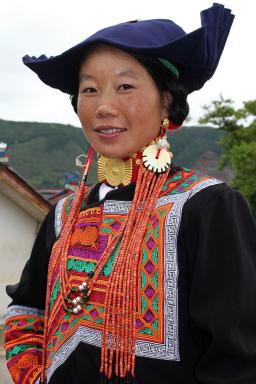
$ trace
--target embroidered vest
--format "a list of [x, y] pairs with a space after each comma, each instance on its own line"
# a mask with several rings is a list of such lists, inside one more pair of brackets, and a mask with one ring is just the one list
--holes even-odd
[[[177, 281], [178, 277], [177, 250], [177, 239], [183, 207], [186, 201], [202, 189], [221, 182], [213, 178], [184, 169], [173, 176], [166, 183], [151, 215], [141, 247], [141, 252], [138, 270], [138, 291], [137, 304], [138, 312], [136, 324], [136, 355], [167, 360], [179, 360], [178, 309]], [[100, 347], [103, 322], [106, 288], [118, 251], [118, 246], [107, 262], [87, 303], [79, 314], [74, 315], [65, 313], [60, 296], [60, 286], [59, 265], [55, 268], [51, 282], [50, 313], [47, 334], [47, 380], [48, 382], [57, 367], [63, 363], [81, 342]], [[72, 285], [79, 285], [84, 279], [84, 274], [92, 271], [106, 248], [111, 237], [115, 235], [128, 212], [131, 202], [106, 200], [101, 206], [89, 208], [83, 206], [74, 229], [68, 254], [67, 269], [69, 278]], [[62, 223], [69, 211], [72, 200], [72, 196], [59, 202], [56, 208], [55, 226], [56, 236], [60, 234]]]

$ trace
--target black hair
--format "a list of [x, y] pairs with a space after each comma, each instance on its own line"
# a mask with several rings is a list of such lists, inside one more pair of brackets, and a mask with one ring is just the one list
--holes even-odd
[[[131, 56], [135, 58], [147, 71], [153, 79], [159, 91], [162, 98], [163, 98], [165, 93], [170, 93], [172, 97], [172, 101], [168, 109], [168, 117], [174, 125], [182, 125], [182, 124], [188, 115], [189, 111], [189, 106], [187, 101], [187, 97], [188, 93], [184, 86], [174, 74], [173, 75], [170, 69], [169, 69], [157, 59], [147, 57], [138, 53], [132, 53], [128, 52]], [[77, 108], [78, 90], [75, 94], [70, 96], [71, 102], [75, 112], [77, 113]]]

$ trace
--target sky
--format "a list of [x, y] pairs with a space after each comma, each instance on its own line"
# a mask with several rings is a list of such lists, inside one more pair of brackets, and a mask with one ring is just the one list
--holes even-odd
[[[30, 0], [9, 0], [0, 2], [0, 119], [23, 121], [54, 122], [80, 126], [79, 121], [70, 104], [69, 96], [43, 84], [35, 74], [23, 65], [21, 59], [25, 54], [37, 56], [44, 53], [48, 56], [59, 54], [80, 42], [90, 35], [103, 27], [134, 19], [166, 18], [174, 21], [179, 24], [187, 33], [200, 27], [200, 11], [211, 6], [214, 1], [202, 0], [134, 0], [124, 1], [110, 0], [104, 1], [98, 0], [46, 0], [42, 1]], [[202, 106], [209, 103], [221, 94], [226, 98], [232, 98], [237, 106], [241, 106], [243, 101], [256, 99], [255, 93], [256, 83], [255, 79], [256, 59], [255, 41], [256, 31], [256, 2], [252, 0], [223, 0], [223, 4], [230, 9], [236, 16], [225, 48], [215, 75], [200, 91], [192, 93], [189, 98], [191, 122], [196, 122], [203, 113]]]

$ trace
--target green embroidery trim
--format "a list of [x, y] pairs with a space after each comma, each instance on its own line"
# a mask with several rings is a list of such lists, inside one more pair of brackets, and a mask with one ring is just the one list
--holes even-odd
[[48, 344], [48, 348], [51, 349], [53, 346], [53, 342], [52, 341]]
[[[165, 216], [166, 212], [165, 210], [161, 209], [159, 209], [159, 214], [161, 219], [162, 218]], [[158, 226], [159, 228], [159, 225]]]
[[90, 317], [86, 314], [85, 313], [82, 317], [82, 319], [87, 320], [89, 321], [90, 319]]
[[[171, 194], [177, 194], [185, 192], [188, 187], [192, 185], [191, 181], [194, 182], [195, 182], [201, 179], [203, 177], [198, 177], [194, 175], [193, 175], [188, 178], [175, 189], [171, 191]], [[179, 190], [182, 188], [183, 188], [183, 190]]]
[[158, 244], [153, 251], [152, 253], [152, 257], [155, 263], [158, 265]]
[[181, 172], [177, 172], [176, 174], [171, 177], [171, 178], [167, 180], [162, 188], [162, 192], [165, 192], [168, 187], [170, 183], [181, 180], [182, 178], [182, 174]]
[[65, 333], [64, 333], [60, 335], [59, 340], [60, 341], [65, 337]]
[[104, 307], [100, 306], [98, 306], [99, 311], [103, 314], [104, 312]]
[[159, 237], [159, 230], [160, 226], [158, 225], [157, 224], [156, 228], [155, 228], [153, 233], [154, 233], [155, 240], [156, 239], [160, 238]]
[[13, 323], [11, 324], [15, 324], [20, 322], [20, 320], [16, 320], [11, 322]]
[[92, 272], [95, 266], [95, 263], [86, 261], [78, 260], [70, 258], [68, 261], [67, 266], [67, 268], [68, 270], [72, 270], [80, 272], [84, 272], [88, 273]]
[[146, 275], [142, 270], [141, 275], [141, 288], [144, 289], [146, 285], [148, 280], [147, 281], [147, 277]]
[[74, 194], [72, 194], [68, 199], [66, 206], [65, 212], [66, 216], [69, 212], [73, 198], [74, 198]]
[[105, 223], [105, 225], [108, 224], [115, 222], [114, 221], [114, 219], [112, 218], [104, 218], [102, 222], [104, 226]]
[[175, 194], [179, 194], [185, 192], [186, 192], [187, 188], [191, 186], [194, 182], [200, 181], [203, 178], [208, 177], [210, 176], [199, 174], [194, 173], [187, 168], [183, 168], [182, 172], [179, 172], [172, 177], [168, 180], [167, 180], [162, 189], [162, 192], [165, 192], [168, 187], [170, 183], [181, 180], [182, 178], [183, 173], [184, 172], [189, 172], [190, 173], [184, 181], [179, 184], [176, 188], [171, 190], [169, 193], [170, 195]]
[[108, 234], [112, 234], [114, 232], [109, 228], [101, 228], [99, 232], [101, 233], [99, 234], [104, 234], [104, 233]]
[[[22, 326], [22, 330], [34, 330], [33, 325], [27, 324], [29, 325], [24, 326], [23, 324]], [[33, 323], [38, 319], [36, 318], [26, 318], [26, 322], [29, 323]], [[12, 321], [12, 325], [16, 325], [16, 324], [20, 323], [20, 320], [14, 320], [16, 321]]]
[[147, 231], [146, 235], [144, 239], [144, 242], [147, 242], [149, 239], [151, 235], [150, 223], [148, 223], [147, 226]]
[[72, 319], [70, 326], [71, 329], [75, 326], [78, 321], [79, 323], [79, 320], [81, 319], [77, 318], [73, 320]]
[[59, 293], [60, 289], [60, 280], [59, 278], [56, 282], [50, 298], [50, 308], [51, 310], [57, 297]]
[[158, 295], [153, 301], [152, 303], [152, 307], [157, 314], [158, 312]]
[[118, 252], [120, 247], [121, 241], [119, 241], [115, 249], [109, 258], [102, 271], [102, 275], [105, 276], [110, 276], [111, 273], [113, 268], [114, 263], [116, 259], [117, 255]]
[[146, 299], [142, 296], [141, 299], [141, 313], [143, 314], [147, 308], [148, 307], [148, 303]]
[[[22, 327], [22, 331], [34, 331], [33, 323], [38, 319], [36, 318], [26, 318], [26, 322], [28, 323], [25, 327], [24, 325], [20, 326]], [[15, 321], [12, 323], [17, 325], [20, 321], [21, 320], [16, 320], [18, 321]]]
[[[72, 203], [74, 196], [74, 194], [72, 194], [68, 199], [65, 210], [65, 214], [67, 215], [69, 213]], [[84, 198], [84, 202], [83, 200], [81, 207], [81, 211], [85, 210], [86, 206], [86, 202], [85, 201], [88, 194], [86, 194]]]
[[147, 260], [148, 256], [147, 250], [143, 247], [142, 252], [142, 265], [144, 265]]
[[59, 335], [61, 332], [61, 327], [59, 326], [54, 334], [54, 336], [59, 336]]
[[140, 333], [140, 334], [144, 334], [153, 336], [153, 331], [152, 333], [151, 329], [147, 328], [145, 328], [141, 330]]
[[182, 179], [182, 173], [180, 172], [176, 173], [178, 174], [173, 175], [173, 176], [170, 180], [170, 182], [173, 182], [178, 181]]
[[29, 323], [33, 323], [37, 318], [26, 318], [26, 321]]
[[89, 311], [94, 308], [94, 305], [90, 304], [86, 304], [85, 307], [86, 310]]
[[7, 360], [8, 360], [14, 356], [19, 354], [20, 353], [24, 352], [25, 350], [32, 349], [38, 349], [38, 345], [24, 344], [23, 345], [19, 345], [14, 347], [7, 352], [6, 356]]
[[157, 270], [152, 278], [152, 282], [157, 289], [158, 287], [158, 272]]
[[158, 320], [156, 320], [151, 324], [153, 328], [157, 331], [158, 329]]
[[[116, 222], [115, 218], [103, 218], [102, 222], [102, 226], [99, 231], [100, 234], [111, 234], [116, 233], [116, 230], [110, 226], [110, 227], [107, 226], [111, 224]], [[125, 219], [125, 217], [119, 217], [118, 220], [119, 223], [123, 222]]]

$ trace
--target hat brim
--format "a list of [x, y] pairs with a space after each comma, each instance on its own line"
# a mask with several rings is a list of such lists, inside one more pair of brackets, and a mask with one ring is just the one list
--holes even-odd
[[[33, 56], [31, 57], [27, 55], [23, 57], [23, 63], [38, 75], [41, 80], [46, 84], [63, 92], [70, 94], [77, 92], [78, 80], [78, 74], [81, 61], [87, 51], [92, 45], [101, 43], [111, 45], [129, 52], [134, 52], [138, 51], [146, 56], [157, 58], [160, 57], [168, 60], [178, 66], [180, 73], [180, 80], [183, 84], [189, 93], [200, 89], [204, 84], [213, 74], [217, 66], [231, 27], [234, 17], [229, 9], [225, 9], [222, 5], [216, 4], [201, 13], [202, 26], [196, 30], [187, 34], [178, 26], [169, 20], [150, 20], [136, 23], [132, 26], [128, 23], [120, 24], [116, 26], [107, 28], [98, 32], [84, 41], [61, 54], [54, 57], [46, 57], [44, 54], [37, 58]], [[169, 42], [166, 37], [168, 34], [169, 27]]]

